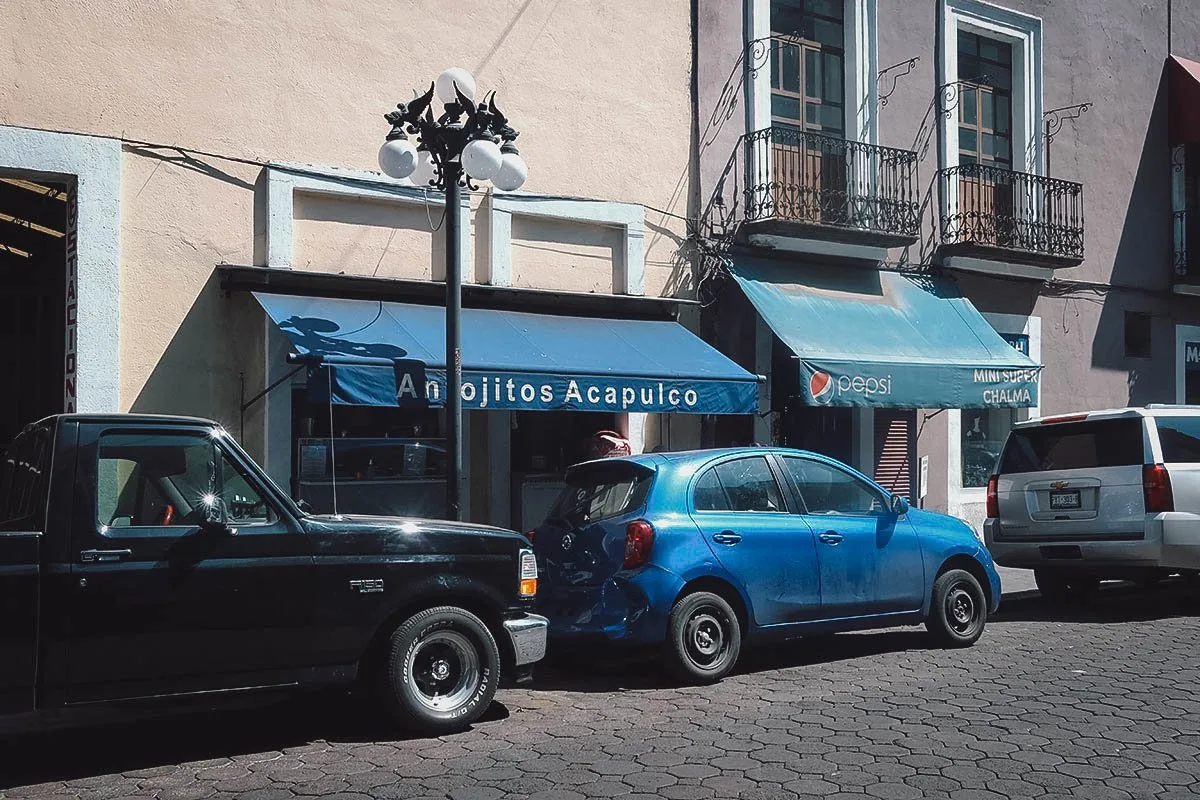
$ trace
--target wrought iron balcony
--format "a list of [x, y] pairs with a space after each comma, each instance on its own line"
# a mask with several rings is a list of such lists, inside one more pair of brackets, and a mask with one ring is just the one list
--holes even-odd
[[941, 203], [939, 256], [961, 255], [1051, 268], [1073, 266], [1083, 262], [1084, 248], [1083, 188], [1081, 184], [984, 164], [965, 164], [938, 172]]
[[1173, 213], [1173, 266], [1176, 283], [1187, 284], [1200, 284], [1200, 256], [1196, 261], [1195, 269], [1191, 266], [1189, 257], [1191, 249], [1195, 249], [1200, 243], [1200, 212], [1186, 210]]
[[742, 136], [718, 183], [704, 216], [708, 232], [715, 237], [734, 236], [744, 239], [757, 234], [892, 247], [913, 244], [918, 238], [918, 200], [916, 186], [916, 154], [910, 151], [872, 145], [783, 126], [764, 129]]

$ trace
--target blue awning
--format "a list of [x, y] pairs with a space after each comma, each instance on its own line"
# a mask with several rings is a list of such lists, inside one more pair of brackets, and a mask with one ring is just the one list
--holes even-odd
[[730, 267], [735, 279], [764, 320], [799, 360], [801, 392], [806, 403], [824, 405], [934, 408], [1029, 407], [1037, 404], [1040, 366], [998, 334], [974, 306], [949, 283], [927, 276], [876, 269], [815, 267], [766, 259], [738, 258]]
[[[758, 405], [757, 379], [675, 322], [568, 317], [485, 309], [462, 310], [463, 404], [466, 409], [571, 410], [732, 414], [756, 413]], [[424, 362], [424, 396], [430, 405], [445, 404], [445, 313], [443, 307], [386, 302], [253, 293], [256, 299], [301, 355], [321, 358], [321, 366], [310, 366], [310, 388], [340, 404], [398, 406], [398, 363]]]

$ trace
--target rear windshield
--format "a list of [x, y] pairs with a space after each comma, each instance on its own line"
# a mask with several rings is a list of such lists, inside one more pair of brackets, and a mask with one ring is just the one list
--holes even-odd
[[653, 471], [626, 462], [569, 472], [566, 479], [567, 487], [563, 490], [550, 513], [549, 518], [563, 520], [573, 527], [579, 527], [634, 511], [645, 504], [652, 480]]
[[1200, 417], [1155, 417], [1164, 462], [1187, 463], [1200, 462]]
[[1138, 465], [1143, 463], [1143, 442], [1141, 417], [1133, 418], [1065, 423], [1014, 430], [1008, 438], [1001, 457], [1000, 472], [1008, 474]]

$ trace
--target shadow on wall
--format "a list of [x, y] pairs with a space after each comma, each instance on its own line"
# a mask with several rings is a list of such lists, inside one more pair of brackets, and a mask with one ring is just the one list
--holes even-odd
[[[1129, 405], [1143, 405], [1153, 402], [1174, 402], [1173, 374], [1174, 348], [1169, 299], [1157, 293], [1171, 291], [1171, 176], [1167, 134], [1168, 124], [1168, 89], [1167, 70], [1164, 64], [1146, 131], [1113, 262], [1111, 281], [1113, 285], [1146, 289], [1156, 293], [1111, 293], [1095, 297], [1076, 298], [1075, 302], [1100, 302], [1102, 306], [1092, 346], [1092, 367], [1127, 371]], [[1151, 314], [1151, 350], [1148, 358], [1126, 357], [1125, 341], [1126, 311]]]
[[246, 372], [247, 394], [254, 394], [262, 383], [263, 315], [253, 298], [247, 294], [223, 295], [215, 269], [173, 335], [132, 404], [131, 411], [138, 413], [156, 413], [198, 416], [216, 420], [240, 438], [242, 433], [240, 406], [242, 371]]

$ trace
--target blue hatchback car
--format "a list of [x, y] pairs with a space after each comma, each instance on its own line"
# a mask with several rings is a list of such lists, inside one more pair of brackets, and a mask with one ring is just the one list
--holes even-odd
[[969, 526], [956, 518], [910, 508], [908, 503], [837, 460], [806, 451], [756, 447], [644, 455], [587, 462], [568, 470], [566, 487], [545, 522], [532, 533], [540, 571], [539, 611], [551, 618], [551, 636], [559, 640], [597, 635], [612, 641], [664, 645], [667, 663], [682, 680], [699, 683], [717, 682], [735, 667], [743, 641], [920, 623], [944, 646], [963, 647], [975, 643], [1000, 600], [1001, 582], [988, 552]]

